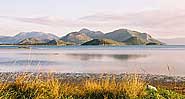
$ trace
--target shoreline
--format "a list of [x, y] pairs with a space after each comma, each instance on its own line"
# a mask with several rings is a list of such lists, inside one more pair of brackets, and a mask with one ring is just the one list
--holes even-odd
[[52, 72], [54, 73], [40, 72], [0, 72], [0, 81], [14, 81], [18, 76], [25, 75], [30, 75], [31, 77], [35, 77], [37, 76], [46, 78], [50, 76], [51, 76], [58, 79], [59, 80], [68, 80], [70, 79], [75, 81], [75, 80], [92, 79], [97, 79], [114, 78], [118, 80], [118, 81], [121, 80], [125, 79], [125, 78], [133, 75], [137, 75], [141, 80], [148, 82], [152, 82], [169, 83], [184, 83], [185, 81], [185, 76], [176, 76], [164, 75], [148, 74], [142, 74], [126, 73], [121, 73], [117, 74], [111, 73], [60, 73]]

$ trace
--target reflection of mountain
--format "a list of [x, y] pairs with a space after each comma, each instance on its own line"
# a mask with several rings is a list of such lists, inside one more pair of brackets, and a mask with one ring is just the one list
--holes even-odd
[[85, 60], [84, 61], [92, 59], [100, 59], [105, 55], [101, 54], [65, 54], [76, 58], [77, 58], [81, 60]]
[[147, 55], [139, 55], [137, 54], [133, 55], [135, 54], [129, 55], [131, 54], [127, 54], [123, 55], [112, 55], [112, 57], [116, 58], [114, 59], [125, 60], [129, 60], [141, 58], [147, 57]]
[[27, 60], [17, 60], [15, 64], [15, 61], [8, 61], [0, 62], [1, 65], [9, 66], [13, 65], [22, 66], [30, 65], [28, 66], [39, 66], [37, 65], [42, 66], [56, 65], [57, 65], [61, 64], [59, 62], [44, 60], [31, 60], [33, 61]]
[[121, 55], [113, 54], [88, 54], [84, 53], [80, 54], [81, 53], [77, 54], [67, 54], [65, 55], [71, 56], [75, 58], [79, 58], [78, 59], [86, 61], [86, 60], [95, 59], [102, 59], [102, 57], [108, 57], [118, 60], [122, 60], [120, 61], [125, 60], [131, 60], [141, 58], [147, 57], [147, 55], [132, 54], [119, 54]]

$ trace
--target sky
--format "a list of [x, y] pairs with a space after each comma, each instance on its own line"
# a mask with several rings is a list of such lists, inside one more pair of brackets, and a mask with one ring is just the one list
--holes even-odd
[[52, 33], [56, 35], [61, 36], [74, 31], [78, 31], [83, 28], [87, 28], [91, 30], [100, 31], [107, 33], [117, 29], [124, 28], [148, 33], [157, 38], [181, 38], [185, 37], [185, 8], [184, 3], [185, 5], [185, 0], [0, 0], [0, 35], [12, 36], [20, 32], [24, 32], [35, 31], [41, 32]]

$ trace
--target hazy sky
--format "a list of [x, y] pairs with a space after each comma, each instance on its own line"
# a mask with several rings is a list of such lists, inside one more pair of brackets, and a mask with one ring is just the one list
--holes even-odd
[[87, 28], [93, 30], [100, 30], [104, 32], [109, 32], [116, 29], [122, 28], [126, 28], [143, 32], [146, 32], [158, 38], [166, 38], [181, 37], [185, 37], [185, 8], [184, 3], [185, 5], [185, 0], [0, 0], [0, 35], [14, 35], [20, 32], [32, 31], [51, 32], [59, 36], [61, 36], [73, 31], [77, 31], [83, 28]]

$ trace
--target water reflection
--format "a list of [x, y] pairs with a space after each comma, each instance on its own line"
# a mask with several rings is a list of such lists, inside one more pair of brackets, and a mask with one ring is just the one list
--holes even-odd
[[150, 55], [142, 54], [120, 54], [122, 55], [118, 54], [120, 55], [116, 54], [88, 54], [84, 53], [80, 54], [78, 53], [74, 53], [72, 54], [64, 54], [67, 56], [75, 58], [78, 58], [82, 60], [87, 61], [93, 59], [103, 59], [104, 57], [108, 57], [118, 60], [125, 61], [135, 59], [144, 58]]
[[60, 63], [59, 62], [44, 60], [17, 60], [13, 61], [8, 61], [0, 62], [1, 65], [9, 66], [13, 65], [11, 66], [15, 65], [19, 65], [18, 66], [23, 65], [27, 66], [25, 65], [36, 66], [40, 65], [39, 66], [41, 65], [42, 66], [55, 65], [59, 65]]
[[185, 47], [181, 48], [171, 49], [165, 48], [167, 49], [156, 48], [146, 49], [142, 47], [142, 49], [135, 48], [131, 47], [126, 48], [124, 47], [120, 47], [108, 48], [104, 47], [100, 48], [96, 48], [91, 49], [87, 48], [79, 49], [76, 48], [71, 50], [69, 49], [61, 49], [55, 48], [49, 49], [32, 49], [31, 51], [26, 49], [0, 49], [0, 71], [7, 72], [7, 71], [11, 72], [24, 71], [26, 67], [27, 71], [36, 71], [38, 66], [41, 70], [46, 72], [51, 70], [59, 72], [84, 72], [101, 73], [108, 72], [112, 73], [135, 72], [139, 72], [143, 73], [144, 72], [156, 74], [169, 74], [169, 71], [167, 69], [167, 64], [174, 67], [174, 75], [185, 75], [184, 71], [185, 67], [184, 68], [185, 63], [183, 59], [185, 59]]
[[17, 55], [28, 55], [26, 56], [31, 55], [59, 55], [61, 53], [17, 53]]
[[138, 55], [140, 54], [136, 55], [138, 54], [132, 55], [127, 54], [123, 55], [113, 55], [110, 57], [116, 58], [114, 59], [125, 60], [130, 60], [134, 59], [145, 58], [149, 56], [150, 55]]
[[77, 58], [81, 60], [86, 61], [92, 59], [103, 59], [101, 58], [105, 56], [106, 55], [96, 54], [81, 54], [75, 53], [77, 54], [74, 53], [72, 54], [64, 54], [67, 56], [73, 58]]

